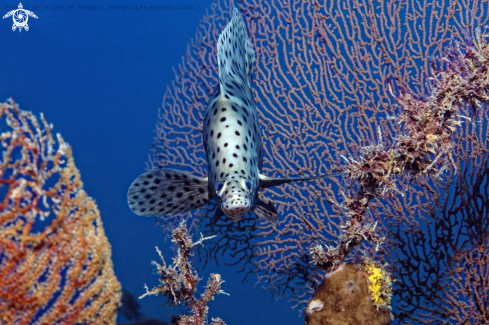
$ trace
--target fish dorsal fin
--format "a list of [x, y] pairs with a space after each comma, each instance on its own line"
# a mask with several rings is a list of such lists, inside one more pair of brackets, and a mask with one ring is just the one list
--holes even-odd
[[253, 212], [258, 216], [265, 219], [271, 223], [275, 225], [278, 221], [278, 213], [275, 208], [271, 201], [267, 199], [261, 194], [259, 194], [257, 200], [256, 206], [254, 207]]
[[253, 78], [253, 74], [255, 59], [255, 53], [251, 42], [248, 37], [247, 39], [246, 37], [246, 69], [248, 86], [251, 88], [251, 86]]
[[254, 51], [252, 45], [247, 36], [244, 22], [238, 9], [234, 7], [232, 14], [232, 18], [226, 27], [219, 36], [217, 47], [217, 54], [219, 70], [219, 82], [222, 93], [227, 93], [226, 88], [226, 81], [242, 82], [246, 82], [251, 89], [252, 76], [254, 64]]
[[209, 201], [208, 183], [208, 179], [194, 176], [185, 172], [169, 169], [156, 169], [145, 173], [139, 176], [131, 185], [128, 191], [127, 197], [129, 206], [134, 213], [143, 216], [155, 216], [168, 215], [185, 212], [202, 207]]
[[259, 174], [258, 177], [260, 181], [260, 188], [267, 188], [276, 186], [287, 183], [294, 182], [306, 181], [325, 178], [334, 177], [342, 174], [341, 172], [339, 173], [334, 173], [327, 175], [316, 176], [310, 177], [296, 178], [276, 177], [278, 178], [269, 177]]

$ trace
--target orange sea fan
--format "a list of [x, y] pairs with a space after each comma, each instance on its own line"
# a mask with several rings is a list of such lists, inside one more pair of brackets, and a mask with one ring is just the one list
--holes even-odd
[[121, 286], [114, 273], [111, 257], [111, 247], [104, 232], [99, 211], [94, 201], [84, 192], [79, 172], [75, 166], [70, 147], [58, 133], [57, 140], [51, 132], [52, 126], [47, 123], [42, 114], [39, 121], [32, 113], [23, 111], [12, 101], [0, 105], [0, 118], [2, 155], [0, 161], [0, 324], [114, 324], [121, 296]]

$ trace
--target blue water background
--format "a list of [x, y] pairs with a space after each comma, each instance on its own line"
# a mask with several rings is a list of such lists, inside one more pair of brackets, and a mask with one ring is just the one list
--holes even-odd
[[[150, 288], [157, 284], [158, 277], [150, 261], [159, 259], [154, 246], [160, 247], [169, 263], [173, 254], [169, 241], [164, 242], [161, 229], [155, 226], [153, 218], [138, 217], [129, 210], [126, 201], [127, 188], [136, 177], [144, 171], [152, 141], [157, 114], [165, 90], [174, 77], [173, 68], [179, 64], [211, 0], [173, 0], [153, 1], [131, 0], [107, 2], [81, 1], [45, 1], [23, 2], [24, 8], [34, 12], [39, 19], [29, 18], [29, 31], [12, 31], [12, 17], [0, 20], [0, 101], [13, 97], [23, 110], [31, 111], [38, 115], [43, 112], [48, 122], [54, 123], [54, 132], [60, 133], [72, 147], [76, 165], [80, 171], [86, 192], [95, 199], [101, 213], [106, 233], [112, 246], [112, 256], [116, 274], [123, 286], [137, 296], [144, 293], [144, 283]], [[203, 288], [210, 273], [220, 273], [225, 282], [221, 288], [231, 296], [220, 295], [210, 303], [210, 317], [220, 317], [229, 324], [303, 324], [302, 316], [290, 309], [286, 299], [272, 302], [270, 294], [253, 288], [254, 275], [249, 283], [241, 284], [242, 275], [236, 273], [238, 268], [223, 266], [219, 268], [212, 263], [199, 273]], [[170, 314], [178, 312], [161, 305], [165, 298], [152, 296], [140, 300], [145, 316], [167, 320]], [[144, 6], [188, 6], [188, 10], [110, 9], [111, 5]], [[19, 6], [16, 1], [0, 4], [0, 16]]]

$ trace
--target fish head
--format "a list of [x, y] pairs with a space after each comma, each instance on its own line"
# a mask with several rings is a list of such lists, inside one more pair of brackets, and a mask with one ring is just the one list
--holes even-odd
[[252, 208], [256, 191], [256, 186], [252, 180], [243, 177], [239, 179], [223, 179], [215, 185], [215, 189], [218, 203], [224, 214], [234, 222], [240, 221], [248, 212]]

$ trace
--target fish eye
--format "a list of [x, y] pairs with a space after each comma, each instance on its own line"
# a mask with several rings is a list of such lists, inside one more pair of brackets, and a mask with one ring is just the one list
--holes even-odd
[[221, 191], [224, 185], [222, 182], [220, 182], [216, 184], [216, 190], [217, 192]]
[[252, 185], [251, 181], [246, 181], [245, 183], [246, 187], [250, 190], [252, 189]]

